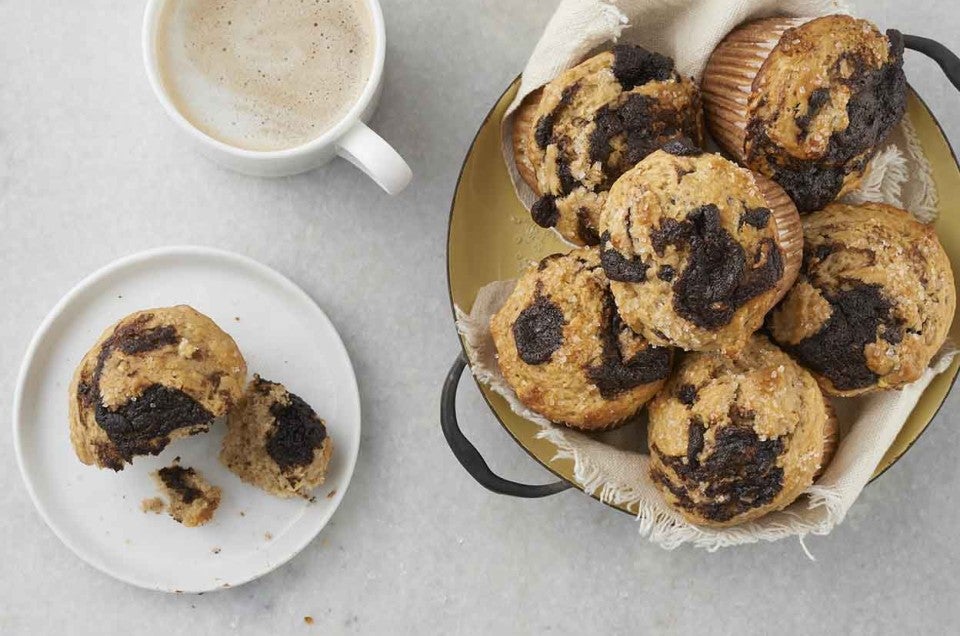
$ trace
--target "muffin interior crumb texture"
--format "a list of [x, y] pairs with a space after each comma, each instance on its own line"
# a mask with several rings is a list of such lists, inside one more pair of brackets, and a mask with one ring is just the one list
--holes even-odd
[[332, 448], [332, 442], [327, 434], [325, 423], [303, 399], [287, 390], [283, 385], [255, 376], [240, 403], [228, 417], [228, 432], [224, 439], [220, 457], [222, 463], [243, 480], [279, 497], [301, 496], [309, 499], [312, 490], [324, 482]]
[[185, 526], [194, 527], [206, 524], [212, 519], [221, 499], [221, 489], [208, 483], [199, 472], [192, 468], [174, 464], [160, 469], [153, 474], [155, 481], [168, 500], [167, 510], [171, 517]]

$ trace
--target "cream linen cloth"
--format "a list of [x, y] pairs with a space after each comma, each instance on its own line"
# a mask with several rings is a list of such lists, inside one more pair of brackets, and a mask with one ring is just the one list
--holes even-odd
[[[625, 505], [637, 513], [640, 535], [669, 550], [686, 543], [710, 550], [760, 541], [829, 533], [844, 518], [931, 380], [949, 367], [954, 352], [942, 353], [919, 381], [899, 391], [885, 392], [837, 404], [842, 423], [842, 437], [835, 458], [821, 477], [801, 498], [787, 509], [734, 528], [718, 530], [698, 527], [686, 522], [666, 505], [647, 473], [649, 460], [638, 424], [593, 437], [555, 425], [521, 405], [498, 369], [488, 322], [515, 286], [513, 281], [499, 281], [482, 288], [469, 314], [458, 308], [458, 328], [465, 340], [473, 374], [507, 400], [514, 411], [541, 426], [540, 436], [556, 444], [559, 457], [574, 461], [576, 482], [586, 491], [609, 503]], [[509, 135], [511, 114], [523, 97], [588, 55], [618, 40], [632, 42], [673, 57], [680, 72], [698, 78], [711, 51], [727, 32], [745, 20], [772, 15], [812, 16], [851, 11], [848, 3], [828, 0], [626, 0], [615, 2], [596, 0], [563, 0], [549, 22], [526, 67], [519, 92], [503, 123], [503, 152], [522, 200], [529, 205], [533, 195], [516, 174]], [[882, 201], [907, 208], [926, 221], [936, 216], [937, 201], [929, 167], [909, 121], [905, 121], [874, 161], [862, 188], [850, 199]]]

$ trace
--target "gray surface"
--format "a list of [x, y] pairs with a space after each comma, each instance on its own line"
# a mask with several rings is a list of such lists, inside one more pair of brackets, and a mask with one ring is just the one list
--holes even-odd
[[[385, 0], [389, 45], [385, 93], [373, 125], [409, 159], [416, 176], [410, 189], [393, 201], [344, 161], [315, 174], [276, 181], [255, 180], [224, 172], [190, 151], [155, 102], [140, 67], [139, 32], [142, 3], [128, 0], [19, 2], [0, 0], [0, 292], [5, 308], [0, 314], [0, 542], [0, 633], [116, 632], [134, 629], [170, 634], [310, 631], [302, 616], [314, 616], [316, 633], [409, 631], [466, 633], [687, 631], [893, 632], [902, 627], [941, 633], [960, 618], [956, 529], [960, 524], [957, 393], [908, 457], [864, 493], [843, 525], [830, 536], [807, 541], [818, 562], [809, 562], [793, 540], [708, 554], [690, 549], [665, 552], [638, 539], [635, 521], [573, 491], [542, 501], [513, 500], [489, 494], [471, 481], [449, 453], [438, 428], [439, 386], [457, 350], [445, 289], [444, 241], [449, 201], [463, 154], [490, 104], [519, 70], [556, 3], [507, 0], [457, 0], [443, 3]], [[81, 563], [43, 525], [20, 482], [9, 435], [9, 411], [16, 373], [30, 336], [49, 308], [83, 275], [122, 255], [148, 247], [192, 242], [236, 250], [277, 268], [305, 288], [339, 325], [358, 372], [365, 418], [362, 452], [350, 492], [328, 529], [292, 563], [242, 588], [196, 597], [163, 596], [118, 583]], [[537, 483], [548, 478], [500, 429], [469, 381], [460, 393], [463, 425], [498, 471]], [[954, 1], [864, 2], [867, 14], [881, 24], [935, 37], [960, 50]], [[909, 74], [955, 141], [960, 142], [958, 99], [932, 64], [909, 55]]]

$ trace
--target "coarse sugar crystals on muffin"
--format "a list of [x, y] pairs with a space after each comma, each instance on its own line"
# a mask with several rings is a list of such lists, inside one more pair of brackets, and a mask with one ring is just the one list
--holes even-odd
[[764, 317], [795, 280], [802, 256], [802, 231], [795, 206], [776, 184], [715, 154], [703, 153], [679, 140], [650, 155], [621, 177], [612, 188], [601, 219], [602, 236], [601, 259], [623, 321], [654, 344], [696, 351], [719, 350], [734, 354], [762, 324]]
[[624, 423], [646, 403], [662, 385], [670, 371], [672, 354], [669, 348], [652, 346], [622, 322], [613, 301], [597, 248], [580, 248], [565, 255], [554, 254], [523, 273], [505, 304], [491, 319], [490, 329], [496, 347], [498, 363], [505, 379], [525, 406], [553, 422], [584, 430], [604, 430]]
[[790, 505], [808, 487], [831, 459], [837, 436], [836, 421], [814, 378], [764, 337], [754, 335], [740, 355], [732, 357], [714, 353], [695, 353], [686, 355], [668, 384], [649, 405], [648, 439], [651, 456], [650, 475], [668, 503], [690, 523], [713, 527], [725, 527], [745, 522]]
[[932, 226], [919, 223], [908, 212], [888, 205], [872, 203], [857, 205], [834, 204], [804, 219], [805, 246], [802, 270], [797, 283], [767, 320], [771, 337], [815, 375], [826, 393], [849, 397], [881, 389], [897, 388], [918, 379], [945, 341], [954, 317], [957, 296], [951, 266]]
[[778, 182], [793, 199], [802, 213], [818, 210], [857, 187], [875, 153], [901, 119], [906, 109], [906, 81], [903, 69], [903, 38], [895, 29], [883, 34], [870, 22], [845, 15], [831, 15], [813, 19], [791, 18], [768, 18], [742, 25], [727, 36], [716, 48], [706, 66], [702, 84], [708, 126], [719, 144], [741, 162]]
[[637, 46], [624, 44], [599, 54], [564, 72], [540, 90], [528, 96], [515, 115], [513, 135], [514, 153], [519, 173], [539, 197], [531, 212], [536, 223], [547, 228], [554, 227], [567, 240], [578, 245], [595, 245], [599, 242], [598, 225], [600, 212], [609, 187], [620, 175], [645, 156], [672, 139], [685, 136], [701, 144], [703, 137], [703, 120], [699, 89], [693, 81], [678, 74], [671, 59]]
[[303, 399], [287, 390], [283, 385], [255, 376], [237, 407], [230, 413], [220, 455], [220, 461], [244, 481], [282, 498], [298, 496], [309, 498], [314, 489], [324, 483], [333, 448], [325, 423]]
[[223, 415], [239, 400], [246, 377], [246, 364], [235, 342], [208, 317], [185, 305], [134, 312], [108, 328], [79, 364], [70, 386], [69, 403], [70, 436], [76, 454], [82, 462], [119, 471], [137, 455], [158, 454], [173, 440], [206, 431], [213, 420]]

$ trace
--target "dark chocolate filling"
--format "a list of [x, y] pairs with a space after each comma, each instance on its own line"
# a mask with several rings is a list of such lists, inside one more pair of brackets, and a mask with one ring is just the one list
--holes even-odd
[[[689, 423], [687, 456], [681, 457], [660, 455], [662, 462], [674, 472], [681, 482], [679, 486], [673, 483], [668, 476], [658, 469], [652, 471], [653, 479], [666, 488], [676, 497], [680, 506], [712, 521], [725, 522], [752, 509], [766, 505], [773, 501], [783, 488], [783, 469], [777, 466], [777, 459], [784, 450], [784, 442], [779, 438], [761, 441], [752, 427], [752, 413], [741, 414], [732, 408], [733, 423], [718, 429], [709, 455], [701, 461], [700, 456], [705, 446], [705, 428], [699, 419], [694, 419]], [[697, 503], [689, 496], [690, 492], [701, 492], [708, 501]]]
[[593, 246], [600, 244], [600, 237], [597, 230], [593, 225], [590, 218], [590, 214], [588, 208], [580, 207], [577, 213], [577, 234], [584, 245]]
[[658, 278], [666, 282], [671, 282], [674, 278], [676, 274], [675, 268], [669, 265], [662, 265], [659, 269], [657, 275]]
[[608, 279], [621, 282], [639, 283], [646, 281], [646, 272], [649, 267], [638, 256], [628, 259], [611, 247], [609, 233], [605, 232], [601, 239], [602, 246], [600, 254], [601, 264]]
[[136, 455], [157, 453], [169, 443], [169, 434], [178, 429], [205, 424], [213, 420], [213, 415], [183, 391], [158, 384], [153, 384], [145, 389], [140, 395], [112, 410], [98, 403], [95, 408], [95, 417], [98, 424], [107, 434], [123, 458], [129, 461]]
[[616, 308], [612, 295], [609, 291], [605, 293], [600, 329], [602, 349], [600, 364], [586, 368], [586, 375], [597, 388], [604, 399], [613, 399], [625, 391], [665, 378], [670, 372], [672, 355], [670, 349], [649, 345], [625, 361], [618, 341], [622, 332], [629, 331], [629, 327], [624, 324]]
[[133, 323], [119, 327], [101, 346], [90, 382], [81, 382], [78, 387], [79, 398], [86, 408], [94, 408], [95, 421], [105, 432], [121, 458], [120, 462], [114, 457], [102, 453], [100, 459], [103, 464], [118, 471], [136, 455], [157, 454], [169, 443], [169, 434], [180, 428], [202, 425], [213, 419], [213, 415], [183, 391], [157, 384], [147, 387], [142, 394], [111, 410], [102, 404], [100, 382], [105, 363], [115, 349], [130, 356], [178, 344], [179, 337], [174, 327], [167, 325], [147, 329], [143, 326], [153, 315], [144, 315]]
[[698, 395], [696, 387], [691, 384], [683, 384], [678, 391], [678, 398], [683, 405], [691, 406], [696, 402]]
[[831, 315], [818, 332], [794, 345], [780, 344], [789, 352], [795, 356], [807, 367], [829, 379], [836, 388], [843, 391], [861, 389], [875, 384], [879, 377], [867, 367], [865, 347], [876, 340], [878, 336], [894, 344], [902, 339], [902, 327], [893, 314], [893, 304], [883, 295], [880, 285], [870, 285], [850, 280], [843, 289], [833, 292], [821, 289], [821, 293], [831, 306]]
[[746, 224], [758, 229], [764, 229], [768, 224], [771, 214], [771, 210], [767, 208], [749, 208], [741, 215], [740, 226]]
[[754, 258], [756, 264], [763, 258], [763, 263], [756, 267], [747, 268], [745, 249], [721, 226], [719, 209], [712, 203], [692, 211], [684, 222], [667, 224], [665, 219], [660, 228], [662, 234], [666, 224], [669, 229], [660, 239], [662, 245], [687, 242], [689, 251], [688, 264], [674, 285], [674, 307], [677, 314], [703, 329], [716, 330], [729, 323], [737, 309], [750, 300], [774, 287], [783, 275], [783, 260], [779, 249], [772, 239], [763, 239]]
[[688, 223], [678, 221], [671, 218], [664, 218], [658, 227], [650, 230], [650, 241], [657, 255], [661, 257], [663, 256], [667, 247], [671, 245], [678, 246], [688, 243], [691, 228]]
[[692, 142], [681, 140], [697, 133], [696, 120], [687, 113], [663, 107], [656, 99], [638, 94], [631, 94], [617, 109], [604, 105], [595, 114], [595, 127], [589, 137], [589, 153], [591, 161], [598, 161], [606, 164], [612, 149], [610, 140], [620, 135], [625, 135], [624, 165], [631, 167], [653, 152], [669, 144], [677, 153], [692, 154], [688, 147]]
[[645, 84], [651, 81], [666, 81], [674, 76], [674, 61], [670, 58], [634, 45], [622, 44], [613, 47], [612, 51], [614, 59], [612, 69], [615, 77], [625, 91], [630, 90], [637, 86]]
[[526, 364], [537, 365], [549, 362], [554, 352], [563, 344], [563, 329], [565, 322], [561, 309], [549, 299], [541, 294], [538, 288], [534, 302], [520, 312], [512, 328], [518, 355]]
[[560, 183], [560, 196], [566, 196], [572, 192], [582, 184], [573, 176], [569, 163], [564, 159], [565, 151], [561, 143], [558, 152], [558, 157], [556, 161], [558, 178]]
[[554, 121], [556, 116], [556, 110], [541, 117], [536, 124], [534, 137], [536, 143], [541, 150], [545, 150], [550, 143], [552, 137]]
[[685, 136], [672, 139], [662, 146], [662, 149], [669, 154], [677, 156], [698, 156], [703, 154], [703, 150], [696, 145], [690, 138]]
[[830, 88], [822, 87], [814, 90], [808, 99], [808, 108], [806, 114], [797, 118], [796, 122], [801, 131], [801, 133], [805, 138], [808, 133], [809, 127], [812, 121], [822, 108], [825, 105], [830, 102]]
[[531, 215], [535, 223], [541, 227], [546, 228], [551, 228], [555, 226], [559, 219], [559, 211], [556, 205], [555, 197], [549, 195], [545, 195], [537, 200], [531, 208]]
[[277, 402], [270, 406], [270, 413], [275, 419], [275, 426], [268, 436], [266, 444], [267, 453], [282, 470], [310, 464], [313, 460], [315, 449], [321, 447], [327, 436], [325, 425], [309, 405], [297, 395], [288, 392], [289, 403], [285, 405]]
[[535, 142], [541, 150], [545, 150], [549, 144], [553, 141], [553, 127], [556, 120], [563, 108], [567, 106], [573, 99], [580, 87], [579, 83], [575, 83], [564, 89], [558, 104], [551, 112], [544, 115], [538, 120], [535, 127], [534, 136]]
[[[748, 125], [748, 138], [753, 140], [752, 157], [765, 156], [779, 158], [781, 162], [774, 170], [774, 180], [781, 185], [794, 201], [800, 212], [809, 212], [821, 209], [834, 200], [840, 192], [846, 174], [863, 167], [901, 119], [906, 109], [906, 79], [903, 70], [903, 37], [897, 30], [888, 30], [887, 35], [890, 41], [890, 60], [879, 69], [868, 68], [861, 59], [849, 55], [839, 60], [852, 62], [856, 68], [848, 82], [852, 91], [847, 105], [848, 127], [831, 135], [825, 155], [817, 160], [800, 160], [784, 156], [782, 149], [772, 142], [765, 132], [766, 122], [752, 119]], [[799, 118], [797, 123], [804, 135], [816, 113], [829, 99], [829, 90], [821, 88], [814, 91], [809, 98], [807, 114]], [[862, 160], [853, 160], [864, 153], [868, 155]]]
[[158, 471], [158, 475], [165, 486], [170, 490], [176, 493], [185, 504], [190, 504], [194, 501], [203, 497], [203, 491], [193, 486], [191, 482], [195, 472], [193, 468], [186, 468], [176, 465], [167, 467], [162, 468]]

